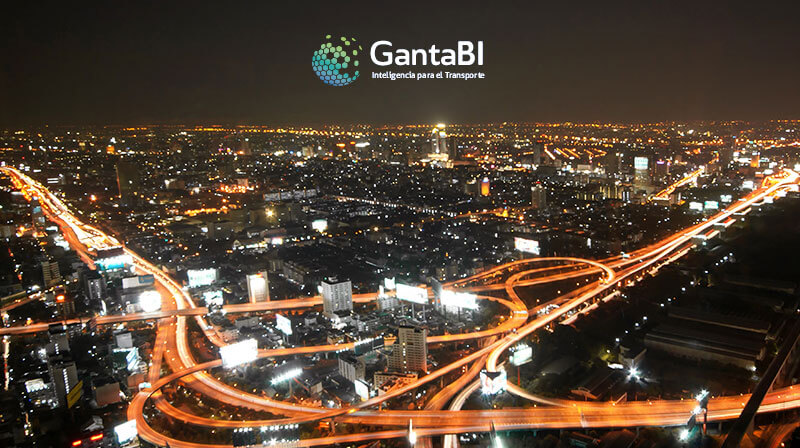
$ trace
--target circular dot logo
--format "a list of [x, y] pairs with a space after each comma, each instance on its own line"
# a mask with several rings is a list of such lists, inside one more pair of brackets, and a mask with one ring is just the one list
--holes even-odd
[[356, 43], [354, 38], [340, 37], [333, 37], [330, 35], [326, 35], [325, 40], [314, 53], [312, 59], [312, 67], [316, 75], [324, 82], [329, 85], [336, 86], [345, 86], [354, 82], [359, 76], [359, 64], [358, 57], [362, 51], [362, 47]]

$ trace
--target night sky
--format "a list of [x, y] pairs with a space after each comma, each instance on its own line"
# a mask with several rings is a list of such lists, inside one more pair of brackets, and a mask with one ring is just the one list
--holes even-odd
[[[800, 118], [800, 2], [648, 1], [616, 2], [590, 1], [430, 1], [291, 1], [187, 3], [161, 2], [15, 2], [5, 5], [0, 26], [2, 57], [0, 61], [0, 127], [48, 124], [192, 124], [199, 123], [289, 125], [372, 123], [547, 121], [629, 121]], [[399, 47], [454, 47], [457, 39], [485, 41], [485, 66], [466, 69], [485, 71], [485, 80], [369, 80], [370, 71], [384, 71], [363, 57], [361, 78], [348, 87], [327, 87], [311, 70], [311, 56], [326, 34], [354, 36], [367, 48], [373, 41], [387, 39]]]

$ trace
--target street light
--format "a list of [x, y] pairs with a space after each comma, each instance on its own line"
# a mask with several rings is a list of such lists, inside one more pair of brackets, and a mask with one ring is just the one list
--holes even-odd
[[411, 446], [415, 445], [417, 441], [417, 437], [416, 433], [413, 429], [413, 427], [412, 420], [409, 420], [408, 433], [408, 439]]

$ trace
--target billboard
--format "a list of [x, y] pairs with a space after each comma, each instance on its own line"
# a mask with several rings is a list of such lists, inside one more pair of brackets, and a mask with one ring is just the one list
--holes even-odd
[[125, 422], [114, 427], [114, 433], [116, 437], [117, 442], [121, 445], [131, 441], [138, 436], [137, 426], [135, 420], [129, 420]]
[[704, 202], [704, 209], [707, 210], [717, 210], [719, 209], [719, 205], [718, 201], [714, 201], [708, 200]]
[[71, 389], [67, 395], [67, 404], [68, 408], [72, 408], [78, 401], [83, 395], [83, 381], [81, 380]]
[[531, 253], [535, 255], [540, 255], [540, 249], [539, 242], [535, 240], [525, 239], [526, 238], [515, 237], [514, 239], [515, 249], [524, 252]]
[[690, 202], [689, 204], [689, 208], [690, 210], [701, 211], [703, 210], [703, 203], [697, 202]]
[[396, 287], [395, 277], [391, 278], [384, 278], [384, 288], [387, 290], [394, 290]]
[[122, 279], [122, 283], [123, 289], [127, 289], [154, 285], [154, 277], [152, 274], [139, 276], [127, 277]]
[[428, 304], [428, 294], [426, 289], [424, 288], [407, 285], [399, 283], [396, 283], [396, 296], [398, 299], [420, 304]]
[[486, 395], [495, 395], [504, 391], [506, 387], [507, 379], [506, 371], [493, 372], [489, 372], [483, 369], [480, 373], [480, 380], [482, 393]]
[[516, 366], [519, 366], [527, 363], [531, 361], [533, 352], [531, 347], [526, 344], [520, 344], [510, 349], [511, 355], [511, 363]]
[[462, 309], [469, 309], [474, 310], [478, 308], [477, 297], [475, 294], [462, 292], [457, 292], [449, 290], [443, 290], [441, 294], [441, 304], [444, 306], [456, 307]]
[[369, 386], [363, 381], [358, 379], [354, 381], [356, 396], [357, 394], [362, 401], [366, 401], [369, 397]]
[[643, 157], [639, 156], [640, 157], [634, 157], [634, 166], [635, 170], [647, 170], [649, 165], [649, 160], [647, 157]]
[[214, 305], [219, 306], [223, 305], [223, 292], [220, 290], [216, 290], [210, 291], [203, 292], [202, 296], [205, 301], [206, 305], [209, 306]]
[[359, 355], [384, 347], [385, 342], [383, 337], [376, 337], [374, 338], [360, 340], [355, 342], [353, 348], [354, 354]]
[[293, 331], [292, 330], [292, 325], [291, 320], [284, 316], [280, 314], [276, 314], [276, 325], [277, 329], [286, 335], [292, 335]]
[[254, 361], [257, 357], [258, 353], [257, 342], [255, 339], [248, 339], [236, 343], [220, 347], [220, 354], [223, 366], [229, 368]]
[[109, 270], [121, 269], [128, 265], [130, 265], [134, 262], [131, 256], [127, 254], [121, 254], [123, 255], [118, 255], [104, 258], [100, 258], [95, 261], [95, 265], [102, 271]]
[[162, 301], [161, 295], [157, 291], [153, 290], [148, 290], [143, 292], [139, 296], [139, 305], [142, 310], [147, 313], [156, 311], [160, 310]]
[[326, 219], [317, 219], [313, 221], [312, 221], [311, 225], [312, 229], [318, 232], [323, 233], [327, 230], [328, 224]]
[[732, 195], [728, 194], [722, 194], [720, 197], [720, 201], [724, 203], [731, 203], [733, 199]]
[[189, 287], [193, 288], [210, 285], [217, 281], [218, 276], [217, 269], [213, 268], [209, 268], [207, 269], [196, 269], [188, 270], [187, 273]]

